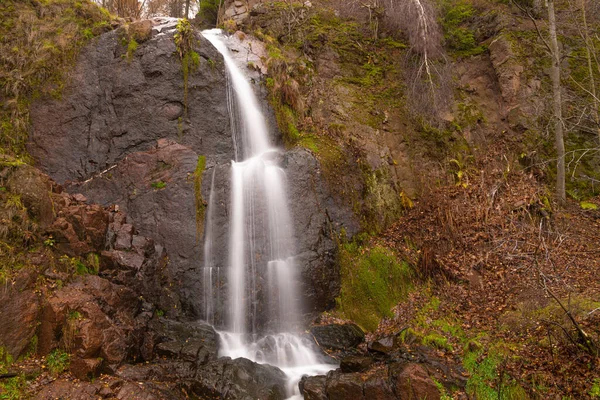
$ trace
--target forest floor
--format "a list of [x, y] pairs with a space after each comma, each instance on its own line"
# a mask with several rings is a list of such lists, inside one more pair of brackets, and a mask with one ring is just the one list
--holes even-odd
[[547, 188], [536, 179], [535, 171], [524, 170], [516, 161], [507, 160], [499, 149], [475, 162], [457, 178], [457, 185], [432, 189], [420, 198], [411, 209], [376, 241], [396, 251], [415, 266], [422, 283], [395, 310], [395, 317], [382, 321], [375, 336], [406, 330], [424, 344], [430, 344], [449, 359], [461, 364], [470, 376], [466, 391], [477, 398], [551, 398], [600, 398], [599, 350], [600, 342], [600, 214], [598, 197], [584, 204], [571, 201], [563, 208], [556, 207]]

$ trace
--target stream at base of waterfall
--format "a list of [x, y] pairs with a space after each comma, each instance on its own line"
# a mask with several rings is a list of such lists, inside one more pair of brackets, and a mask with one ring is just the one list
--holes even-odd
[[[295, 399], [302, 399], [297, 385], [302, 375], [320, 375], [338, 367], [326, 362], [309, 338], [299, 333], [301, 300], [298, 296], [293, 225], [287, 202], [285, 171], [277, 164], [282, 150], [271, 145], [266, 122], [249, 79], [243, 72], [228, 48], [230, 39], [217, 28], [201, 32], [223, 56], [228, 74], [228, 101], [236, 161], [232, 161], [230, 179], [231, 189], [229, 214], [227, 267], [225, 272], [214, 266], [214, 223], [213, 219], [215, 178], [214, 169], [211, 181], [211, 193], [207, 208], [204, 247], [204, 291], [205, 319], [214, 325], [216, 305], [224, 301], [229, 305], [220, 334], [221, 344], [219, 355], [233, 358], [244, 357], [256, 362], [277, 366], [289, 376], [288, 395]], [[227, 296], [214, 289], [215, 283], [227, 278]], [[245, 65], [248, 61], [242, 60], [239, 64]]]

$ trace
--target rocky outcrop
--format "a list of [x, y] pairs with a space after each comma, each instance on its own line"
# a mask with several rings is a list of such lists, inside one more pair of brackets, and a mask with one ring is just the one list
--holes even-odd
[[[185, 92], [181, 62], [176, 54], [173, 36], [174, 22], [170, 20], [137, 22], [101, 36], [84, 50], [61, 100], [46, 99], [37, 101], [31, 108], [32, 131], [29, 149], [43, 170], [66, 187], [70, 193], [81, 193], [88, 201], [105, 207], [115, 204], [128, 218], [119, 222], [121, 231], [113, 239], [114, 253], [102, 255], [102, 262], [110, 276], [131, 274], [140, 267], [144, 252], [129, 252], [129, 242], [144, 237], [151, 240], [158, 253], [169, 261], [157, 267], [166, 276], [157, 280], [166, 283], [183, 307], [177, 309], [194, 318], [203, 318], [202, 277], [204, 210], [211, 195], [211, 184], [214, 180], [216, 243], [213, 251], [216, 267], [224, 271], [228, 267], [229, 181], [230, 162], [234, 155], [228, 116], [225, 72], [221, 56], [200, 34], [196, 34], [194, 49], [200, 56], [200, 63], [187, 74], [187, 96]], [[337, 233], [343, 225], [350, 236], [359, 227], [347, 206], [336, 201], [322, 178], [319, 164], [309, 151], [295, 149], [282, 156], [281, 163], [288, 173], [291, 208], [296, 225], [297, 248], [302, 288], [308, 311], [317, 311], [332, 307], [339, 288], [339, 272], [334, 268]], [[74, 221], [60, 220], [55, 232], [79, 255], [88, 251]], [[223, 300], [215, 311], [215, 322], [223, 324], [223, 316], [230, 306]], [[133, 39], [140, 44], [136, 50], [127, 54], [124, 43]], [[261, 68], [258, 58], [251, 76], [259, 81]], [[205, 172], [197, 171], [199, 157], [205, 157]], [[173, 303], [159, 306], [173, 317]], [[226, 272], [218, 287], [227, 291]], [[122, 268], [114, 269], [114, 265], [129, 265], [129, 272]], [[272, 124], [275, 142], [279, 141], [277, 130]], [[136, 226], [136, 233], [127, 232], [128, 226]], [[248, 55], [257, 52], [259, 46], [253, 46]], [[201, 182], [201, 191], [196, 193], [196, 185]]]
[[[173, 26], [152, 33], [153, 37], [141, 43], [133, 53], [126, 54], [126, 42], [131, 39], [124, 28], [103, 35], [84, 49], [60, 101], [50, 99], [40, 100], [32, 106], [31, 115], [32, 127], [29, 150], [44, 171], [60, 183], [87, 179], [111, 167], [130, 153], [148, 150], [156, 145], [156, 141], [161, 138], [176, 140], [196, 152], [221, 161], [229, 161], [234, 157], [227, 109], [226, 80], [222, 59], [216, 50], [199, 34], [195, 35], [194, 49], [199, 55], [199, 65], [187, 75], [187, 97], [184, 92], [184, 76], [173, 38]], [[131, 24], [129, 31], [141, 31]]]

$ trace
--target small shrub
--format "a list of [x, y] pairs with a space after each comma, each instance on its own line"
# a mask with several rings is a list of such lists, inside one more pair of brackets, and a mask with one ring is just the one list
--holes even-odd
[[46, 364], [49, 371], [52, 375], [57, 375], [61, 373], [67, 369], [70, 362], [70, 358], [69, 354], [60, 349], [56, 349], [50, 353], [46, 358]]
[[151, 187], [157, 190], [159, 190], [165, 188], [167, 184], [164, 182], [159, 180], [151, 183]]

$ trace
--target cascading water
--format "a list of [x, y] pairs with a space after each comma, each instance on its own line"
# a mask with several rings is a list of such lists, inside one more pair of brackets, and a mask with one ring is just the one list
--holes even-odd
[[[217, 28], [202, 33], [223, 56], [229, 74], [230, 92], [229, 102], [236, 160], [231, 164], [231, 200], [229, 236], [228, 285], [229, 313], [226, 318], [226, 331], [221, 332], [220, 356], [244, 357], [257, 362], [272, 364], [282, 369], [290, 378], [290, 395], [300, 396], [296, 385], [302, 375], [317, 375], [332, 369], [334, 365], [323, 363], [313, 351], [307, 339], [295, 333], [299, 324], [300, 306], [296, 291], [295, 277], [293, 226], [288, 207], [285, 187], [286, 179], [285, 172], [276, 164], [281, 152], [270, 144], [266, 122], [248, 79], [237, 66], [227, 47], [227, 39]], [[212, 194], [209, 205], [205, 244], [205, 281], [211, 286], [213, 279], [212, 245], [210, 213]], [[205, 286], [206, 320], [214, 324], [214, 294], [212, 288]]]

